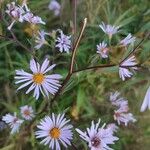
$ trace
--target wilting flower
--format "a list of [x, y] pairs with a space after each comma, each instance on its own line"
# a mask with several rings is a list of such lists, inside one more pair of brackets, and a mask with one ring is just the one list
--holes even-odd
[[144, 112], [147, 108], [150, 109], [150, 86], [147, 91], [144, 99], [140, 110], [142, 112]]
[[136, 64], [137, 66], [137, 64], [135, 56], [133, 56], [129, 58], [121, 63], [119, 67], [119, 75], [120, 77], [124, 82], [125, 78], [130, 78], [133, 74], [131, 71], [137, 70]]
[[92, 120], [91, 126], [89, 129], [88, 127], [86, 132], [82, 132], [81, 130], [77, 129], [76, 130], [80, 135], [80, 137], [84, 140], [88, 142], [89, 148], [91, 148], [91, 150], [111, 150], [111, 148], [107, 145], [112, 144], [114, 144], [114, 141], [117, 141], [118, 139], [117, 137], [113, 136], [113, 132], [109, 130], [111, 129], [109, 128], [103, 128], [105, 127], [105, 123], [102, 127], [99, 127], [100, 122], [100, 118], [97, 124], [96, 123], [95, 125], [93, 121]]
[[71, 48], [71, 38], [70, 40], [71, 36], [68, 36], [64, 35], [62, 31], [60, 31], [60, 38], [59, 36], [56, 40], [57, 45], [56, 43], [56, 47], [58, 47], [60, 52], [66, 51], [65, 52], [69, 53], [69, 49]]
[[26, 105], [21, 107], [20, 108], [22, 117], [26, 120], [32, 120], [32, 117], [33, 119], [35, 115], [34, 114], [33, 110], [31, 106]]
[[19, 129], [21, 125], [23, 122], [23, 120], [19, 119], [16, 115], [16, 113], [13, 114], [15, 115], [7, 114], [6, 115], [2, 117], [2, 120], [6, 122], [4, 123], [7, 123], [10, 127], [12, 130], [11, 129], [11, 134], [13, 134], [20, 131], [19, 130]]
[[99, 53], [100, 54], [102, 58], [108, 58], [108, 54], [109, 50], [107, 47], [107, 44], [104, 42], [101, 43], [100, 42], [98, 46], [97, 44], [97, 53]]
[[49, 5], [48, 8], [53, 11], [54, 11], [55, 16], [58, 16], [60, 13], [61, 7], [59, 3], [55, 0], [51, 0]]
[[107, 24], [109, 25], [105, 25], [103, 21], [102, 24], [99, 25], [100, 28], [107, 34], [108, 34], [109, 38], [111, 38], [113, 34], [116, 34], [118, 32], [119, 26], [114, 26]]
[[18, 89], [19, 90], [29, 85], [31, 85], [27, 91], [26, 92], [27, 95], [30, 91], [34, 90], [34, 95], [33, 95], [37, 100], [39, 97], [41, 92], [44, 97], [46, 95], [48, 98], [49, 94], [49, 93], [54, 95], [57, 91], [60, 86], [61, 86], [58, 79], [60, 79], [62, 76], [58, 74], [47, 75], [45, 74], [52, 70], [55, 66], [55, 64], [49, 66], [49, 60], [47, 59], [46, 58], [41, 66], [40, 65], [40, 64], [33, 59], [30, 62], [30, 68], [32, 72], [32, 74], [30, 73], [28, 73], [23, 70], [16, 70], [16, 75], [15, 79], [19, 80], [15, 82], [16, 84], [23, 83]]
[[48, 35], [48, 33], [47, 33], [42, 30], [43, 31], [40, 31], [38, 32], [39, 36], [36, 36], [36, 40], [34, 41], [38, 44], [35, 46], [35, 49], [39, 49], [45, 44], [47, 44], [47, 41], [45, 39], [45, 35]]
[[126, 124], [124, 125], [127, 126], [129, 122], [135, 122], [136, 120], [133, 115], [134, 114], [126, 112], [129, 111], [125, 109], [127, 108], [119, 108], [119, 109], [115, 111], [114, 116], [114, 120], [116, 120], [119, 125], [122, 123]]
[[40, 142], [45, 145], [49, 145], [49, 148], [52, 149], [60, 150], [60, 143], [66, 148], [69, 146], [67, 145], [71, 145], [71, 142], [73, 134], [72, 131], [71, 132], [73, 126], [67, 123], [71, 120], [66, 120], [66, 118], [64, 118], [64, 114], [55, 115], [53, 112], [51, 117], [47, 116], [43, 119], [41, 120], [40, 125], [37, 125], [37, 127], [39, 130], [35, 132], [36, 138], [45, 138]]
[[136, 38], [134, 36], [133, 38], [131, 34], [128, 34], [128, 36], [122, 40], [121, 40], [120, 44], [124, 45], [122, 46], [127, 46], [129, 44], [134, 42]]
[[16, 6], [15, 2], [11, 2], [10, 4], [7, 4], [7, 8], [6, 13], [12, 18], [12, 22], [8, 27], [8, 28], [10, 31], [12, 27], [16, 21], [23, 22], [24, 20], [23, 15], [25, 12], [21, 6]]
[[124, 108], [128, 109], [128, 102], [125, 98], [121, 97], [120, 98], [120, 94], [117, 90], [116, 92], [110, 94], [110, 98], [111, 104], [115, 106]]
[[24, 20], [32, 24], [44, 24], [45, 26], [45, 22], [43, 21], [42, 21], [41, 17], [37, 16], [34, 16], [33, 13], [29, 12], [28, 12], [23, 16], [24, 18]]

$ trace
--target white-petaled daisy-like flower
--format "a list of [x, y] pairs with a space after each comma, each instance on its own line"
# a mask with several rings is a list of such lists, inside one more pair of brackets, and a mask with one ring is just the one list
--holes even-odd
[[147, 91], [144, 99], [140, 110], [142, 112], [144, 112], [147, 108], [150, 109], [150, 86]]
[[91, 150], [113, 150], [107, 145], [112, 144], [113, 144], [115, 143], [113, 142], [118, 140], [118, 138], [112, 134], [114, 133], [110, 131], [110, 128], [103, 128], [105, 127], [105, 123], [102, 127], [99, 127], [100, 122], [100, 118], [98, 122], [98, 123], [95, 124], [92, 120], [91, 126], [89, 129], [88, 127], [86, 132], [82, 132], [81, 130], [77, 129], [76, 130], [79, 134], [82, 139], [88, 142], [89, 148], [91, 148]]
[[104, 32], [107, 34], [108, 34], [109, 38], [111, 38], [113, 34], [117, 34], [116, 33], [120, 31], [118, 31], [119, 27], [120, 26], [114, 26], [107, 24], [109, 25], [105, 25], [103, 21], [102, 24], [99, 25], [99, 26], [103, 31]]
[[43, 119], [41, 120], [40, 125], [37, 125], [37, 127], [39, 130], [35, 132], [36, 138], [45, 138], [40, 142], [45, 145], [49, 145], [49, 148], [53, 150], [53, 149], [60, 150], [61, 150], [60, 146], [60, 142], [66, 149], [68, 146], [69, 145], [71, 145], [71, 141], [73, 137], [72, 137], [73, 135], [72, 130], [73, 126], [67, 123], [71, 120], [66, 120], [68, 119], [64, 118], [64, 114], [55, 115], [53, 112], [51, 117], [47, 116]]
[[41, 24], [45, 25], [45, 23], [46, 22], [42, 21], [41, 17], [37, 16], [34, 16], [33, 13], [29, 12], [27, 12], [23, 17], [25, 21], [26, 21], [32, 24]]
[[34, 41], [38, 44], [35, 46], [35, 49], [39, 49], [45, 44], [47, 44], [47, 41], [45, 39], [45, 35], [50, 35], [43, 30], [38, 32], [38, 36], [36, 36], [36, 40]]
[[12, 30], [11, 29], [16, 21], [23, 22], [24, 20], [23, 15], [25, 12], [21, 6], [16, 6], [15, 2], [11, 2], [10, 4], [7, 4], [7, 10], [5, 11], [12, 19], [12, 23], [8, 26], [8, 30]]
[[110, 94], [110, 101], [113, 106], [121, 107], [128, 110], [128, 102], [125, 98], [121, 97], [120, 98], [120, 94], [117, 90], [116, 92]]
[[122, 80], [125, 81], [125, 78], [130, 78], [133, 74], [131, 71], [137, 70], [136, 64], [137, 66], [137, 64], [135, 56], [133, 56], [129, 58], [121, 63], [119, 67], [119, 75]]
[[100, 54], [102, 58], [108, 58], [108, 54], [109, 50], [107, 47], [107, 44], [103, 41], [101, 44], [100, 42], [98, 46], [97, 44], [97, 53], [99, 53]]
[[22, 117], [26, 120], [31, 120], [35, 117], [33, 109], [31, 106], [26, 105], [21, 107], [20, 108]]
[[55, 16], [58, 16], [60, 14], [61, 6], [56, 0], [51, 0], [48, 7], [49, 9], [50, 10], [54, 12]]
[[6, 115], [2, 117], [2, 120], [9, 125], [12, 130], [11, 129], [11, 134], [13, 134], [19, 132], [19, 129], [21, 125], [23, 122], [23, 120], [19, 119], [16, 115], [16, 113], [13, 114], [15, 115], [7, 114]]
[[22, 84], [18, 89], [19, 90], [29, 85], [31, 85], [27, 91], [26, 92], [27, 95], [30, 91], [34, 90], [34, 92], [33, 96], [37, 99], [39, 98], [41, 92], [44, 97], [46, 95], [48, 98], [49, 94], [49, 93], [54, 95], [57, 91], [60, 86], [59, 79], [63, 77], [62, 76], [58, 74], [47, 75], [45, 74], [52, 70], [55, 66], [55, 64], [49, 66], [49, 60], [46, 58], [41, 66], [40, 65], [40, 64], [33, 59], [30, 62], [30, 68], [32, 72], [33, 73], [28, 73], [23, 70], [16, 70], [16, 75], [15, 79], [19, 81], [14, 82], [17, 84], [23, 83]]
[[122, 46], [127, 46], [129, 44], [134, 42], [136, 38], [134, 36], [133, 38], [131, 34], [128, 34], [128, 36], [122, 40], [121, 40], [120, 44], [124, 45]]
[[134, 117], [132, 113], [128, 113], [127, 111], [129, 110], [124, 110], [123, 108], [119, 108], [119, 109], [115, 111], [114, 116], [114, 120], [116, 120], [119, 125], [122, 123], [126, 125], [124, 126], [127, 126], [129, 122], [135, 122], [136, 120]]
[[68, 36], [64, 35], [64, 34], [61, 30], [60, 33], [60, 38], [59, 36], [56, 40], [56, 47], [58, 47], [60, 52], [66, 51], [65, 52], [69, 53], [69, 51], [71, 47], [71, 38], [70, 40], [71, 36]]

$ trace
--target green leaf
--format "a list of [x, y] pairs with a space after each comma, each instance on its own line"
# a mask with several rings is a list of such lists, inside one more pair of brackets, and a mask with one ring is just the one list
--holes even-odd
[[0, 48], [2, 48], [10, 44], [14, 43], [14, 41], [5, 41], [1, 43], [0, 44]]

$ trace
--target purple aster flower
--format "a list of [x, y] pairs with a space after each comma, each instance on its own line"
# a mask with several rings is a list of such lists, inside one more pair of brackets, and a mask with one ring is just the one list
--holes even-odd
[[23, 84], [17, 89], [19, 90], [25, 87], [30, 85], [29, 89], [26, 92], [27, 95], [30, 91], [34, 90], [34, 95], [33, 95], [37, 100], [39, 97], [41, 92], [44, 97], [46, 95], [48, 98], [49, 94], [49, 93], [54, 95], [57, 91], [60, 86], [59, 79], [63, 77], [62, 76], [58, 74], [47, 75], [45, 74], [52, 70], [55, 66], [55, 64], [49, 66], [49, 60], [47, 59], [46, 58], [41, 66], [40, 65], [40, 64], [33, 59], [30, 62], [30, 68], [32, 72], [33, 73], [28, 73], [23, 70], [16, 70], [16, 75], [15, 79], [19, 81], [14, 82], [17, 84]]
[[43, 119], [41, 121], [39, 125], [37, 125], [37, 127], [39, 130], [35, 132], [36, 138], [42, 138], [44, 139], [40, 142], [45, 145], [49, 145], [49, 148], [53, 150], [55, 149], [57, 150], [61, 150], [60, 146], [60, 142], [66, 149], [68, 146], [69, 145], [71, 145], [71, 142], [73, 134], [71, 130], [72, 130], [73, 126], [69, 124], [68, 124], [70, 120], [66, 120], [68, 119], [64, 118], [64, 114], [55, 115], [53, 112], [51, 116], [47, 116]]
[[71, 47], [71, 38], [70, 40], [71, 36], [68, 36], [64, 35], [62, 31], [60, 31], [60, 38], [59, 36], [56, 40], [57, 45], [56, 43], [56, 47], [58, 47], [60, 52], [66, 51], [65, 52], [69, 53], [69, 51]]
[[99, 127], [100, 122], [100, 118], [97, 124], [94, 124], [94, 121], [92, 121], [91, 126], [90, 128], [86, 128], [88, 129], [84, 132], [80, 131], [82, 130], [76, 129], [76, 130], [79, 134], [81, 138], [87, 142], [88, 142], [89, 148], [92, 150], [112, 150], [108, 145], [110, 144], [114, 144], [114, 141], [117, 141], [118, 139], [117, 137], [113, 135], [113, 132], [110, 127], [104, 128], [105, 126], [105, 124], [101, 127]]

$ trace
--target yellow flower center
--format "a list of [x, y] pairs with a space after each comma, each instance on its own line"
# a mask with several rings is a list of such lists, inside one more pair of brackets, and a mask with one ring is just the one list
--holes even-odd
[[33, 77], [33, 81], [37, 84], [42, 84], [42, 82], [43, 82], [45, 77], [44, 76], [42, 73], [36, 73], [38, 74], [34, 74]]
[[52, 138], [57, 139], [60, 137], [60, 129], [55, 127], [51, 129], [49, 133], [49, 134]]

